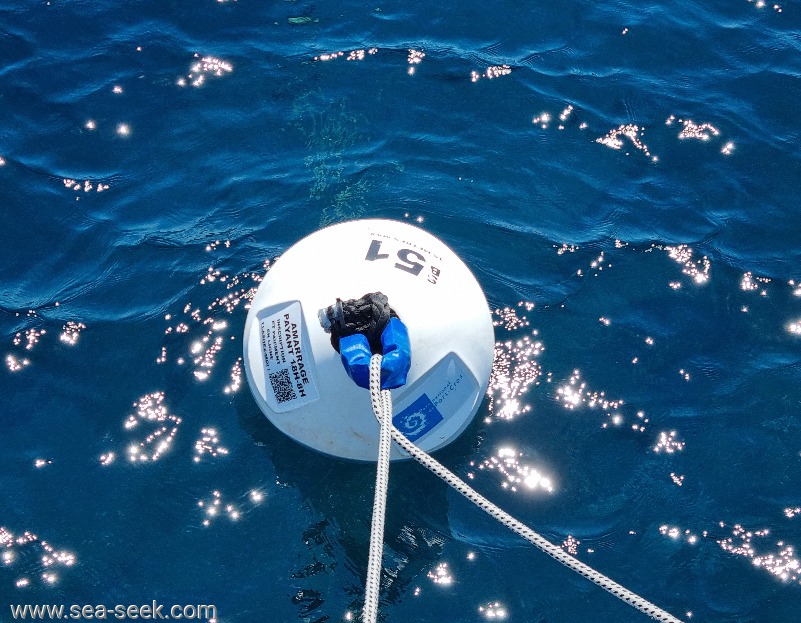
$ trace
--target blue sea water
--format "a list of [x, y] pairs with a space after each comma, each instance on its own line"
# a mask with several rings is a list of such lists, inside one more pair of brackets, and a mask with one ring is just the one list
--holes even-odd
[[[241, 371], [241, 337], [249, 298], [273, 260], [294, 242], [324, 225], [369, 216], [414, 222], [442, 239], [472, 267], [495, 312], [497, 355], [489, 394], [470, 429], [437, 457], [484, 494], [565, 549], [686, 621], [785, 623], [801, 618], [801, 121], [801, 3], [740, 0], [408, 3], [200, 1], [194, 2], [40, 0], [0, 4], [0, 345], [0, 621], [11, 621], [11, 604], [214, 604], [221, 623], [360, 620], [375, 469], [315, 455], [270, 426], [251, 398]], [[635, 622], [649, 620], [504, 530], [414, 463], [392, 465], [381, 607], [381, 621]]]

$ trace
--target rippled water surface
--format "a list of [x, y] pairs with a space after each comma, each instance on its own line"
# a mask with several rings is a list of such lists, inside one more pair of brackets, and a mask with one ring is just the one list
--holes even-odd
[[[11, 620], [10, 604], [215, 604], [220, 622], [360, 620], [372, 501], [374, 467], [337, 461], [303, 449], [275, 430], [257, 410], [242, 374], [241, 339], [249, 299], [274, 260], [296, 240], [326, 225], [364, 216], [406, 220], [442, 238], [473, 268], [495, 312], [496, 358], [489, 393], [472, 426], [438, 458], [494, 501], [573, 554], [688, 622], [792, 622], [801, 618], [801, 127], [801, 3], [739, 0], [667, 2], [315, 3], [307, 1], [87, 2], [4, 2], [0, 8], [0, 355], [0, 621]], [[416, 464], [392, 465], [381, 606], [382, 621], [637, 622], [647, 618], [552, 561], [482, 514]]]

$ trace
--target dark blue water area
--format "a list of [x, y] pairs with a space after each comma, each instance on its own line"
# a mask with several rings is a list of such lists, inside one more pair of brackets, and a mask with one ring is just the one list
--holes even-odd
[[[94, 2], [5, 2], [0, 9], [0, 355], [0, 621], [10, 621], [13, 604], [212, 604], [220, 622], [361, 620], [375, 467], [344, 462], [306, 450], [277, 431], [258, 410], [243, 375], [241, 338], [249, 301], [271, 263], [296, 241], [326, 225], [369, 216], [407, 221], [440, 237], [470, 265], [487, 295], [496, 326], [496, 358], [488, 395], [471, 426], [437, 457], [488, 497], [561, 547], [687, 622], [797, 622], [801, 608], [801, 147], [801, 5], [793, 0], [682, 2], [319, 3], [308, 1]], [[636, 622], [649, 619], [512, 535], [415, 463], [392, 464], [380, 621]], [[336, 258], [320, 257], [320, 270], [329, 270]]]

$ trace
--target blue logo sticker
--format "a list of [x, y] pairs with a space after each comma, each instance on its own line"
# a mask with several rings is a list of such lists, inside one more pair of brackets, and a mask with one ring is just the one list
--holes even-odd
[[442, 415], [426, 394], [423, 394], [405, 409], [393, 417], [393, 423], [410, 441], [414, 441], [423, 436], [443, 420]]

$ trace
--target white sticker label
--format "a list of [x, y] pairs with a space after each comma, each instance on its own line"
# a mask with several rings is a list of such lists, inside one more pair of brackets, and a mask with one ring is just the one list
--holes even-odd
[[265, 367], [266, 399], [270, 407], [277, 412], [287, 412], [319, 399], [313, 375], [314, 370], [310, 346], [306, 334], [300, 302], [294, 302], [280, 309], [265, 310], [265, 314], [259, 316], [262, 357]]

